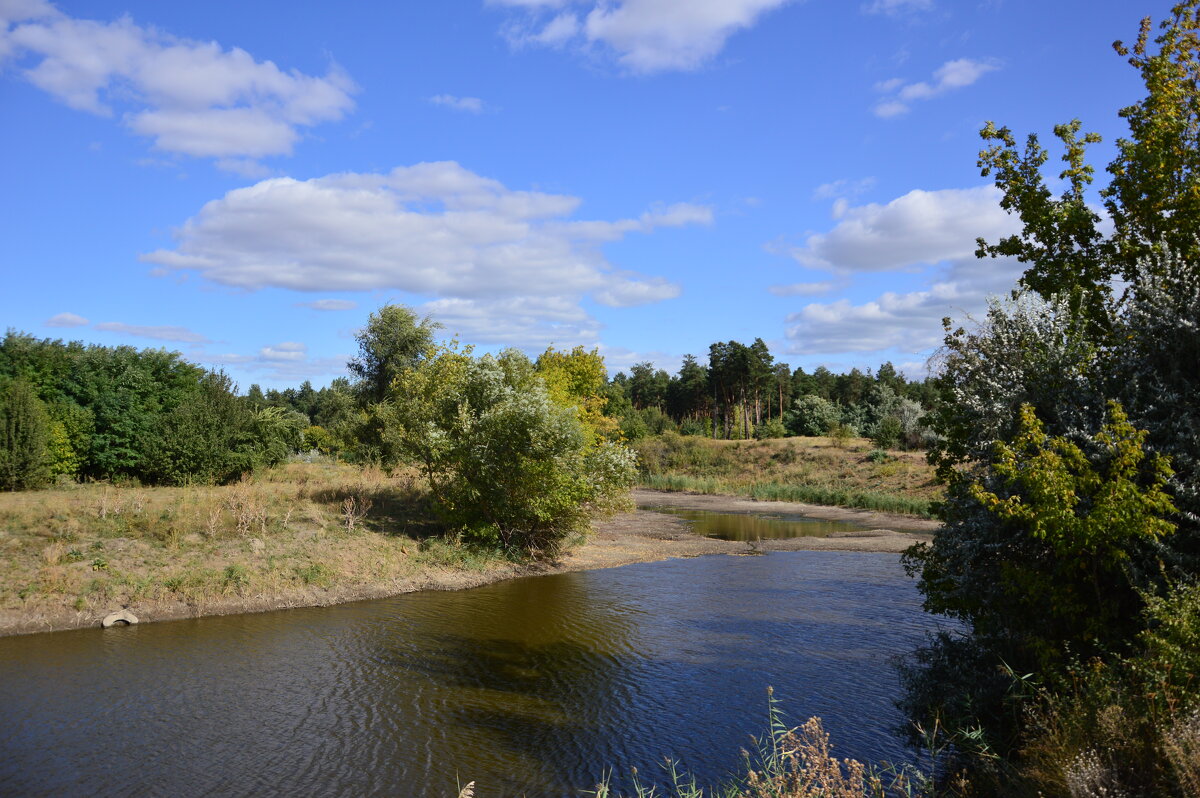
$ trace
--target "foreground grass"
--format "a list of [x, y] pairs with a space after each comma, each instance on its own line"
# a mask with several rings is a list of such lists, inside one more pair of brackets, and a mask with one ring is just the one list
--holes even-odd
[[224, 486], [165, 488], [118, 487], [104, 484], [72, 485], [44, 491], [0, 494], [0, 613], [34, 622], [71, 612], [92, 617], [124, 606], [158, 608], [175, 605], [276, 603], [280, 606], [319, 602], [322, 595], [349, 597], [357, 591], [396, 589], [432, 571], [479, 571], [508, 564], [497, 555], [472, 552], [441, 541], [427, 511], [424, 490], [412, 473], [388, 476], [379, 471], [343, 465], [294, 463]]
[[767, 501], [791, 501], [840, 506], [931, 517], [931, 505], [943, 497], [942, 487], [935, 482], [933, 469], [926, 463], [922, 452], [876, 451], [866, 439], [853, 439], [843, 444], [829, 438], [792, 438], [757, 441], [725, 441], [669, 434], [635, 442], [642, 469], [641, 486], [652, 489], [704, 493], [743, 495]]

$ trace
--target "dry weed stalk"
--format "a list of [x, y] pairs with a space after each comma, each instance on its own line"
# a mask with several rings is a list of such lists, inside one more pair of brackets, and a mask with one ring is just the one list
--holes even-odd
[[366, 515], [373, 505], [371, 500], [360, 494], [357, 498], [354, 496], [347, 497], [343, 502], [342, 506], [343, 512], [343, 518], [347, 531], [353, 531]]
[[739, 794], [744, 798], [777, 798], [782, 795], [791, 798], [861, 798], [865, 795], [882, 795], [883, 786], [879, 778], [873, 775], [868, 776], [866, 766], [854, 759], [838, 760], [832, 756], [828, 733], [824, 731], [820, 718], [812, 717], [800, 727], [774, 731], [769, 742], [762, 744], [765, 755], [762, 770], [748, 769], [745, 789]]
[[253, 525], [257, 524], [262, 533], [266, 533], [268, 515], [264, 498], [249, 479], [244, 478], [229, 489], [224, 504], [234, 517], [237, 534], [243, 537], [248, 535]]
[[1163, 750], [1184, 795], [1200, 795], [1200, 710], [1196, 710], [1189, 717], [1177, 719], [1165, 733], [1162, 740]]

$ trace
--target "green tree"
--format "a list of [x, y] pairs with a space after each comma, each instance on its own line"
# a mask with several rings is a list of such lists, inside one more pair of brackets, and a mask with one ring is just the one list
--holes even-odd
[[403, 305], [389, 304], [370, 314], [366, 327], [356, 335], [360, 355], [348, 362], [348, 369], [359, 381], [359, 390], [366, 403], [381, 401], [387, 396], [391, 385], [400, 372], [417, 364], [432, 351], [434, 333], [442, 326], [427, 317], [422, 319], [411, 309]]
[[1012, 256], [1027, 264], [1022, 283], [1044, 296], [1065, 296], [1098, 334], [1107, 330], [1112, 278], [1136, 279], [1138, 261], [1153, 252], [1168, 250], [1190, 258], [1200, 247], [1200, 41], [1197, 36], [1199, 0], [1189, 0], [1175, 6], [1151, 45], [1151, 19], [1144, 19], [1137, 41], [1130, 48], [1118, 40], [1113, 46], [1139, 72], [1147, 92], [1145, 99], [1118, 111], [1129, 125], [1130, 135], [1117, 141], [1117, 155], [1106, 168], [1112, 179], [1099, 193], [1113, 229], [1107, 234], [1086, 196], [1096, 170], [1086, 162], [1086, 147], [1101, 140], [1096, 133], [1081, 134], [1080, 120], [1056, 126], [1054, 133], [1063, 145], [1063, 192], [1055, 198], [1041, 170], [1050, 155], [1033, 134], [1028, 137], [1022, 151], [1010, 129], [987, 123], [980, 135], [991, 145], [980, 153], [979, 167], [1003, 192], [1002, 206], [1022, 219], [1022, 232], [990, 244], [980, 238], [978, 256]]
[[0, 386], [0, 490], [25, 490], [43, 487], [50, 478], [50, 459], [48, 450], [50, 420], [43, 404], [30, 384], [25, 379], [14, 379]]
[[419, 364], [400, 373], [396, 381], [393, 400], [386, 404], [387, 432], [396, 447], [423, 468], [443, 518], [472, 539], [537, 556], [554, 553], [569, 534], [584, 531], [592, 514], [623, 507], [634, 476], [633, 455], [623, 446], [607, 441], [592, 443], [574, 408], [554, 403], [530, 359], [514, 349], [477, 359], [450, 346], [439, 348]]

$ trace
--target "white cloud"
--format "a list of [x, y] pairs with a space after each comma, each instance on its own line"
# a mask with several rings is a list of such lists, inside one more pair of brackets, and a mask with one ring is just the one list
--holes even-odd
[[258, 355], [262, 360], [270, 362], [277, 362], [281, 361], [290, 362], [302, 361], [307, 359], [307, 346], [299, 342], [284, 342], [274, 345], [264, 346], [259, 351]]
[[14, 59], [27, 80], [72, 108], [104, 116], [116, 116], [135, 133], [152, 138], [157, 149], [190, 156], [232, 159], [231, 164], [245, 163], [238, 160], [290, 154], [302, 128], [339, 119], [352, 108], [355, 85], [336, 67], [323, 77], [315, 77], [293, 70], [285, 72], [270, 61], [258, 61], [239, 47], [227, 50], [215, 42], [196, 42], [138, 25], [126, 16], [111, 23], [73, 18], [44, 3], [21, 1], [0, 8], [0, 59]]
[[346, 365], [351, 356], [347, 354], [313, 358], [309, 356], [306, 344], [297, 342], [285, 342], [262, 347], [254, 354], [223, 352], [212, 353], [199, 349], [190, 350], [187, 356], [189, 360], [215, 367], [230, 366], [252, 375], [259, 375], [268, 382], [292, 386], [306, 379], [332, 378], [347, 375]]
[[559, 297], [509, 297], [496, 299], [480, 298], [448, 298], [431, 301], [418, 307], [418, 312], [443, 324], [446, 331], [466, 341], [482, 344], [499, 344], [526, 349], [536, 349], [552, 344], [561, 347], [595, 343], [600, 333], [600, 324], [571, 299]]
[[848, 179], [841, 179], [820, 185], [813, 191], [813, 197], [818, 199], [853, 198], [871, 189], [877, 181], [874, 177], [867, 177], [856, 180]]
[[[604, 357], [607, 371], [610, 378], [614, 376], [619, 372], [629, 373], [633, 365], [644, 362], [650, 362], [654, 364], [655, 370], [661, 369], [665, 370], [670, 374], [677, 374], [683, 362], [683, 356], [658, 350], [635, 351], [624, 347], [615, 347], [599, 345], [600, 354]], [[702, 364], [707, 361], [707, 351], [694, 353]]]
[[101, 331], [114, 332], [127, 335], [165, 341], [187, 343], [205, 343], [209, 340], [202, 335], [180, 326], [150, 326], [134, 325], [118, 322], [95, 323], [94, 329]]
[[884, 205], [874, 203], [855, 207], [836, 205], [838, 224], [829, 232], [810, 235], [802, 247], [790, 253], [804, 266], [842, 272], [905, 270], [942, 261], [972, 257], [978, 236], [992, 240], [1014, 232], [1014, 221], [1000, 206], [1001, 192], [992, 185], [977, 188], [930, 191], [914, 190]]
[[930, 10], [933, 6], [932, 0], [874, 0], [870, 4], [864, 5], [863, 10], [867, 13], [876, 13], [895, 14], [905, 12]]
[[920, 275], [926, 286], [912, 292], [887, 292], [872, 300], [856, 304], [847, 299], [806, 305], [785, 319], [791, 354], [820, 354], [895, 350], [917, 354], [936, 346], [942, 338], [941, 318], [981, 312], [987, 296], [1011, 290], [1024, 267], [1013, 259], [975, 259], [976, 236], [992, 241], [1019, 231], [1020, 222], [999, 207], [1000, 192], [992, 186], [961, 190], [913, 191], [886, 204], [847, 208], [831, 232], [809, 236], [804, 248], [794, 253], [801, 264], [847, 273], [906, 272]]
[[52, 327], [75, 327], [84, 326], [90, 323], [88, 319], [73, 313], [67, 312], [57, 314], [44, 322], [45, 326]]
[[601, 51], [612, 55], [627, 72], [641, 74], [677, 70], [694, 70], [706, 64], [722, 50], [728, 38], [737, 32], [755, 25], [763, 14], [788, 4], [792, 0], [563, 0], [559, 2], [541, 2], [525, 0], [492, 0], [496, 4], [520, 9], [517, 18], [511, 20], [504, 32], [514, 46], [534, 45], [555, 47], [572, 46], [585, 51]]
[[768, 289], [771, 294], [778, 296], [809, 296], [830, 293], [838, 284], [832, 281], [819, 281], [817, 282], [805, 282], [783, 285], [773, 285]]
[[450, 108], [454, 110], [477, 114], [482, 113], [484, 109], [484, 103], [480, 98], [472, 97], [459, 97], [447, 94], [440, 94], [428, 98], [430, 103]]
[[342, 311], [355, 309], [357, 306], [357, 302], [351, 300], [331, 299], [323, 299], [309, 302], [296, 303], [300, 306], [309, 308], [320, 311]]
[[[468, 318], [496, 302], [520, 299], [531, 303], [523, 313], [556, 324], [553, 302], [569, 304], [577, 315], [584, 296], [614, 307], [644, 304], [678, 296], [679, 287], [662, 278], [644, 277], [612, 267], [601, 253], [602, 244], [660, 228], [711, 223], [712, 210], [701, 205], [679, 204], [652, 209], [636, 218], [611, 221], [570, 220], [581, 201], [576, 197], [510, 189], [497, 181], [479, 176], [450, 161], [399, 167], [386, 174], [341, 173], [304, 181], [278, 177], [236, 190], [210, 202], [176, 231], [177, 248], [146, 253], [142, 259], [170, 270], [192, 270], [219, 284], [250, 290], [270, 286], [301, 291], [366, 291], [393, 289], [437, 300], [463, 300], [432, 307]], [[575, 328], [595, 332], [595, 323], [581, 315]]]
[[876, 84], [876, 89], [882, 93], [895, 95], [882, 99], [873, 110], [878, 117], [889, 118], [906, 113], [913, 101], [931, 99], [950, 91], [972, 85], [985, 74], [1000, 67], [995, 61], [983, 61], [964, 58], [946, 62], [933, 72], [933, 82], [906, 83], [900, 79], [893, 79]]

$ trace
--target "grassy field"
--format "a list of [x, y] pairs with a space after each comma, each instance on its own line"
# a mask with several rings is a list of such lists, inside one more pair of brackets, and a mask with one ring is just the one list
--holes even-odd
[[412, 473], [388, 476], [377, 470], [344, 465], [293, 463], [231, 485], [172, 488], [117, 487], [104, 484], [72, 485], [41, 491], [0, 494], [0, 617], [9, 624], [18, 616], [28, 625], [40, 619], [61, 626], [64, 610], [89, 618], [126, 606], [165, 610], [216, 603], [254, 607], [257, 601], [288, 606], [351, 598], [357, 591], [396, 592], [433, 571], [480, 571], [509, 565], [499, 557], [469, 552], [442, 541], [426, 510], [423, 488]]
[[640, 455], [642, 487], [664, 490], [743, 495], [763, 500], [782, 500], [851, 507], [929, 517], [931, 503], [941, 500], [944, 488], [935, 482], [933, 468], [926, 463], [923, 452], [879, 451], [866, 439], [853, 439], [843, 442], [824, 437], [802, 437], [756, 441], [727, 441], [669, 434], [637, 441], [634, 445]]

